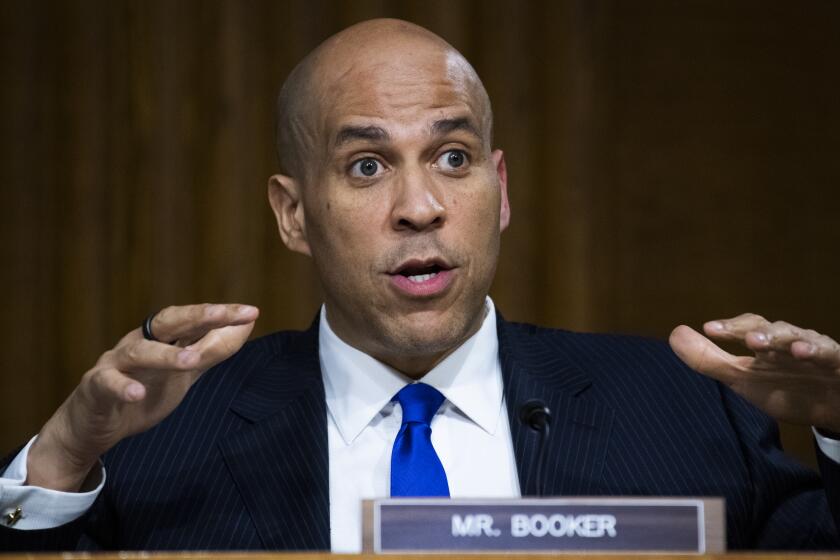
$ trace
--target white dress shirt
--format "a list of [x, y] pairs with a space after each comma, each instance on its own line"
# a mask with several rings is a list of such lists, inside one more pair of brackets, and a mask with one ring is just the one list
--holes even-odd
[[[359, 552], [361, 548], [361, 499], [389, 496], [391, 449], [401, 425], [401, 407], [391, 399], [411, 380], [395, 370], [343, 342], [330, 328], [328, 320], [329, 310], [322, 307], [319, 337], [320, 360], [324, 381], [328, 415], [330, 513], [331, 541], [333, 552]], [[451, 497], [519, 497], [520, 491], [508, 417], [503, 396], [503, 384], [499, 360], [495, 308], [488, 297], [486, 314], [480, 330], [423, 377], [421, 381], [438, 389], [446, 399], [431, 422], [432, 442], [446, 473]]]
[[[391, 401], [398, 391], [412, 381], [395, 370], [343, 342], [329, 327], [327, 310], [322, 307], [319, 335], [319, 353], [327, 403], [331, 545], [334, 552], [361, 552], [361, 499], [389, 496], [391, 448], [401, 425], [401, 408]], [[432, 421], [432, 441], [447, 474], [452, 497], [518, 497], [520, 493], [508, 417], [504, 402], [501, 369], [499, 364], [495, 308], [488, 297], [485, 317], [479, 331], [428, 373], [421, 381], [438, 389], [446, 398]], [[59, 526], [76, 518], [91, 506], [104, 485], [105, 472], [98, 487], [87, 493], [68, 493], [22, 485], [26, 478], [26, 457], [34, 437], [7, 468], [0, 480], [0, 513], [4, 514], [20, 505], [25, 515], [13, 526], [17, 529], [41, 529]]]
[[[358, 552], [361, 547], [361, 499], [383, 497], [389, 495], [390, 451], [401, 423], [401, 409], [390, 400], [410, 380], [391, 368], [343, 342], [329, 327], [327, 310], [322, 308], [319, 336], [320, 359], [326, 393], [329, 454], [330, 518], [332, 550], [336, 552]], [[479, 331], [425, 376], [422, 381], [438, 389], [446, 398], [432, 422], [432, 441], [447, 474], [451, 496], [456, 497], [516, 497], [520, 494], [507, 413], [504, 403], [494, 305], [488, 297], [486, 315]], [[33, 439], [8, 466], [0, 479], [0, 513], [5, 515], [20, 505], [24, 514], [14, 527], [18, 529], [45, 529], [67, 523], [85, 512], [93, 503], [104, 485], [105, 471], [98, 487], [87, 493], [68, 493], [22, 485], [27, 478], [26, 458]], [[840, 464], [840, 442], [821, 435], [814, 430], [817, 443], [826, 456]]]

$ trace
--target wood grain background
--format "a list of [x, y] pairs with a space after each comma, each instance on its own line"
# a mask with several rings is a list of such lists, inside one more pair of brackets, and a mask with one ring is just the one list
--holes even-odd
[[[153, 309], [173, 303], [241, 300], [261, 307], [258, 333], [307, 326], [320, 302], [317, 281], [308, 261], [283, 249], [265, 198], [266, 178], [275, 171], [272, 127], [274, 95], [292, 66], [325, 37], [358, 20], [384, 15], [406, 18], [437, 31], [470, 58], [484, 80], [496, 108], [496, 144], [506, 150], [511, 177], [512, 227], [506, 232], [493, 297], [507, 318], [578, 329], [666, 336], [672, 327], [751, 310], [840, 336], [837, 302], [840, 189], [840, 77], [840, 3], [832, 1], [707, 0], [409, 1], [81, 1], [3, 1], [0, 5], [2, 252], [1, 393], [4, 405], [0, 449], [10, 449], [37, 430], [98, 356]], [[786, 444], [806, 462], [813, 461], [807, 430], [786, 429]]]

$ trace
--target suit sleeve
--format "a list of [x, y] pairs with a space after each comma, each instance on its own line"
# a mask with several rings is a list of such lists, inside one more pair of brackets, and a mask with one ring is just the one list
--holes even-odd
[[817, 453], [820, 470], [824, 484], [829, 506], [833, 516], [836, 527], [840, 527], [840, 465], [827, 456], [818, 448]]
[[752, 532], [740, 541], [755, 549], [835, 550], [840, 548], [840, 538], [837, 530], [840, 520], [840, 466], [819, 452], [822, 478], [782, 452], [778, 428], [775, 421], [727, 388], [722, 387], [722, 396], [732, 424], [740, 440], [742, 451], [752, 483]]
[[0, 550], [12, 552], [17, 551], [56, 551], [77, 550], [87, 524], [88, 513], [68, 523], [52, 529], [32, 530], [18, 530], [4, 526], [0, 527]]

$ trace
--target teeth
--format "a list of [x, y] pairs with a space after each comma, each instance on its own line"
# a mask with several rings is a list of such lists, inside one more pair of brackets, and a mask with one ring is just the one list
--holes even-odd
[[435, 273], [424, 274], [418, 275], [414, 275], [408, 276], [409, 280], [415, 283], [421, 283], [429, 280], [437, 275], [436, 271]]

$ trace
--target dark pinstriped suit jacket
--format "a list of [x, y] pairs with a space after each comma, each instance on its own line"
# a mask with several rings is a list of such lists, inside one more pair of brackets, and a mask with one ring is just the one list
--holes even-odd
[[[663, 342], [629, 337], [572, 333], [507, 322], [499, 318], [498, 327], [504, 385], [522, 494], [534, 494], [536, 481], [532, 477], [538, 436], [517, 420], [517, 405], [530, 398], [541, 397], [554, 413], [547, 453], [547, 495], [654, 495], [725, 496], [727, 505], [727, 535], [729, 548], [837, 548], [838, 537], [828, 503], [840, 520], [840, 469], [822, 456], [823, 481], [779, 452], [776, 426], [763, 414], [719, 384], [689, 370]], [[108, 475], [105, 489], [88, 515], [59, 529], [43, 531], [0, 530], [0, 550], [16, 548], [223, 549], [330, 549], [326, 407], [317, 351], [318, 323], [305, 332], [280, 332], [248, 343], [241, 351], [203, 376], [176, 411], [157, 427], [120, 443], [103, 458]]]

